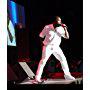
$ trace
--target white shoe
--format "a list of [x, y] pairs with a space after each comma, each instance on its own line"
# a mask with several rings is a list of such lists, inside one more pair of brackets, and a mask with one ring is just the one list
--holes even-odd
[[40, 78], [35, 77], [35, 81], [40, 82], [44, 81]]
[[35, 83], [36, 81], [39, 85], [40, 84], [44, 83], [44, 80], [39, 80], [35, 79]]
[[42, 82], [42, 80], [35, 79], [35, 81], [40, 82]]
[[75, 78], [73, 76], [69, 75], [64, 75], [65, 79], [68, 80], [75, 80]]

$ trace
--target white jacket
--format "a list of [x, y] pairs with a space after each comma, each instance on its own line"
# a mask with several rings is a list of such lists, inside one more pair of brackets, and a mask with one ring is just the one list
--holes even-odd
[[56, 31], [54, 31], [54, 30], [53, 24], [48, 24], [50, 25], [46, 25], [42, 31], [42, 32], [38, 35], [42, 38], [46, 37], [45, 38], [43, 42], [44, 45], [53, 44], [60, 44], [61, 42], [61, 37], [65, 37], [65, 32], [63, 27], [62, 26], [55, 28]]

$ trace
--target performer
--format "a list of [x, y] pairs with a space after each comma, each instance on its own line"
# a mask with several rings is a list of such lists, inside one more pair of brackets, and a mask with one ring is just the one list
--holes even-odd
[[46, 37], [45, 38], [45, 40], [43, 42], [44, 45], [43, 46], [42, 53], [42, 57], [39, 63], [35, 78], [36, 81], [38, 82], [42, 82], [41, 77], [43, 70], [44, 67], [48, 59], [51, 55], [52, 54], [60, 61], [62, 68], [64, 72], [64, 76], [66, 80], [75, 80], [75, 79], [71, 74], [69, 70], [68, 63], [67, 65], [66, 56], [65, 58], [64, 54], [59, 46], [61, 42], [61, 37], [66, 38], [64, 39], [69, 39], [69, 34], [67, 30], [67, 26], [64, 24], [62, 24], [61, 19], [59, 16], [56, 16], [55, 22], [52, 24], [46, 25], [42, 31], [39, 36], [42, 38]]

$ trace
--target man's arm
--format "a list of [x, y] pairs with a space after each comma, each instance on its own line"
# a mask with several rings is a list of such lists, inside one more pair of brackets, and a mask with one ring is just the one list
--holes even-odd
[[65, 33], [65, 38], [68, 39], [69, 39], [69, 34], [66, 27], [64, 27]]
[[44, 37], [46, 33], [46, 25], [43, 30], [42, 30], [39, 35], [41, 38], [45, 38]]
[[56, 32], [58, 36], [62, 36], [64, 38], [69, 39], [69, 34], [67, 30], [67, 27], [66, 26], [62, 26], [63, 29], [59, 29], [57, 26], [56, 31]]
[[49, 27], [47, 26], [46, 25], [39, 35], [41, 38], [44, 38], [46, 34], [47, 30]]
[[64, 37], [67, 39], [69, 39], [69, 34], [67, 30], [67, 26], [64, 24], [62, 24], [62, 26], [64, 29], [65, 33]]

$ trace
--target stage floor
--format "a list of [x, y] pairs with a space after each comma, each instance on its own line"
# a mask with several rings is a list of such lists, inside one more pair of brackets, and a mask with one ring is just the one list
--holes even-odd
[[[82, 84], [82, 82], [83, 78], [76, 78], [75, 80], [71, 80], [59, 79], [49, 79], [45, 80], [42, 84], [73, 84], [71, 83], [78, 84]], [[38, 84], [38, 83], [34, 81], [36, 80], [31, 80], [28, 78], [25, 79], [25, 80], [20, 83], [17, 84], [21, 84], [24, 85], [29, 84]]]

